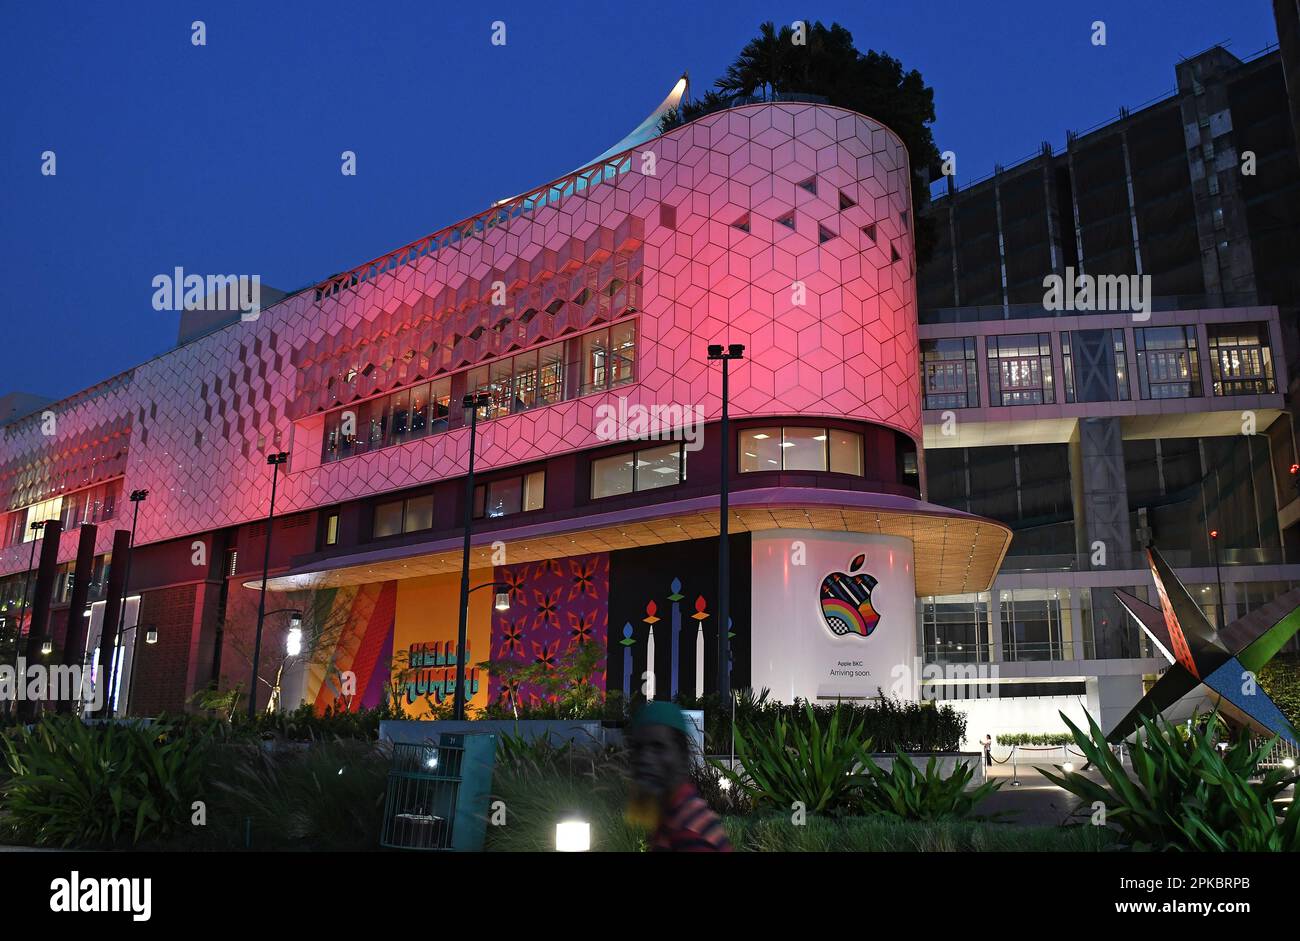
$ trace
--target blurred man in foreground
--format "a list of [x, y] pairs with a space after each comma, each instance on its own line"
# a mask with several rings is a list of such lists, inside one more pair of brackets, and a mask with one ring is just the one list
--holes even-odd
[[731, 852], [732, 848], [720, 820], [700, 795], [690, 775], [691, 745], [683, 712], [676, 704], [656, 701], [647, 704], [635, 715], [629, 729], [630, 764], [632, 775], [633, 815], [647, 820], [654, 828], [649, 843], [650, 851], [687, 852]]

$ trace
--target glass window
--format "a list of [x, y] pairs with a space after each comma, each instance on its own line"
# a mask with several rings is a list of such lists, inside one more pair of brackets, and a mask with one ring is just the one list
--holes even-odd
[[782, 428], [763, 428], [742, 430], [739, 436], [739, 472], [744, 473], [777, 470], [831, 472], [864, 476], [863, 438], [856, 432], [816, 427], [789, 426]]
[[536, 471], [526, 475], [506, 478], [476, 486], [474, 495], [473, 514], [475, 518], [495, 518], [510, 515], [529, 510], [542, 509], [544, 505], [545, 471]]
[[[635, 380], [636, 320], [630, 320], [565, 341], [560, 341], [464, 371], [466, 394], [487, 394], [491, 403], [479, 411], [479, 420], [488, 420], [564, 401], [583, 394], [603, 391]], [[451, 376], [446, 377], [342, 408], [325, 415], [321, 456], [323, 464], [449, 429]]]
[[634, 488], [634, 469], [635, 459], [633, 454], [621, 454], [592, 461], [592, 499], [631, 493]]
[[682, 443], [672, 443], [599, 459], [592, 462], [592, 499], [672, 486], [686, 479], [686, 457]]
[[741, 473], [781, 469], [782, 433], [781, 428], [761, 428], [741, 431], [739, 440], [740, 448], [739, 469]]
[[685, 478], [685, 457], [681, 443], [672, 443], [664, 446], [637, 451], [635, 457], [635, 490], [642, 491], [675, 485]]
[[1196, 329], [1192, 326], [1135, 328], [1135, 344], [1139, 383], [1139, 393], [1142, 399], [1186, 398], [1201, 396], [1201, 382]]
[[601, 330], [586, 334], [581, 337], [582, 358], [582, 380], [581, 395], [606, 389], [609, 383], [610, 367], [609, 330]]
[[376, 539], [397, 534], [402, 532], [403, 508], [403, 501], [398, 500], [376, 506], [374, 519], [373, 534]]
[[[466, 395], [476, 395], [483, 393], [491, 394], [488, 366], [480, 366], [469, 371], [466, 381]], [[491, 406], [479, 409], [479, 420], [487, 419], [491, 413]]]
[[826, 430], [817, 428], [787, 427], [783, 429], [782, 451], [783, 469], [790, 471], [826, 471], [827, 439]]
[[538, 363], [538, 352], [534, 350], [514, 357], [514, 389], [511, 407], [512, 412], [520, 412], [534, 407], [537, 403]]
[[977, 407], [979, 402], [975, 338], [968, 337], [921, 340], [924, 409], [943, 409]]
[[490, 518], [514, 514], [520, 512], [522, 508], [522, 478], [514, 477], [492, 482], [487, 485], [487, 495], [485, 507], [485, 515]]
[[540, 406], [553, 404], [563, 400], [565, 387], [564, 350], [565, 342], [558, 342], [542, 348], [539, 352], [539, 365], [536, 404]]
[[488, 419], [498, 418], [510, 414], [512, 410], [513, 362], [512, 358], [504, 358], [490, 364], [488, 384], [486, 389], [492, 401], [484, 417]]
[[1214, 396], [1275, 393], [1276, 385], [1266, 324], [1258, 323], [1208, 325], [1207, 330]]
[[610, 329], [610, 386], [612, 387], [634, 381], [636, 345], [635, 322], [630, 320], [613, 325]]
[[1055, 402], [1052, 369], [1050, 338], [1048, 334], [990, 336], [987, 341], [991, 406], [1030, 404], [1051, 404]]
[[862, 435], [854, 432], [830, 429], [828, 433], [829, 437], [829, 471], [836, 473], [841, 473], [864, 476]]
[[433, 525], [433, 511], [434, 503], [433, 494], [411, 498], [406, 501], [404, 524], [403, 528], [406, 533], [430, 529]]
[[545, 471], [536, 471], [525, 476], [524, 481], [523, 506], [524, 511], [538, 510], [544, 508], [545, 476]]
[[410, 389], [409, 426], [408, 436], [412, 439], [420, 437], [426, 434], [428, 430], [429, 408], [429, 384], [424, 384]]
[[429, 433], [436, 434], [447, 430], [450, 411], [450, 384], [452, 380], [448, 377], [433, 381], [430, 385], [428, 411]]
[[60, 518], [63, 497], [56, 497], [28, 508], [23, 538], [24, 542], [32, 541], [39, 536], [41, 532], [30, 529], [33, 522], [43, 522]]
[[339, 514], [333, 513], [328, 516], [326, 520], [324, 544], [329, 546], [336, 545], [338, 540], [339, 528]]
[[393, 443], [401, 443], [410, 439], [410, 400], [411, 396], [408, 389], [394, 394], [389, 398], [389, 406], [391, 417], [391, 430]]
[[372, 410], [378, 410], [381, 419], [383, 414], [383, 407], [375, 402], [368, 401], [359, 403], [351, 409], [356, 417], [356, 438], [353, 445], [353, 454], [360, 454], [370, 450], [373, 433], [375, 429], [372, 426]]
[[356, 441], [357, 415], [355, 408], [346, 408], [338, 411], [339, 423], [338, 444], [334, 459], [342, 459], [352, 455], [355, 450]]

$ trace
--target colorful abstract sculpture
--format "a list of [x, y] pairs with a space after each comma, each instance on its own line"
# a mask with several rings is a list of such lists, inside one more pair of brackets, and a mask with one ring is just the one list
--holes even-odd
[[1154, 717], [1202, 685], [1222, 716], [1264, 735], [1277, 735], [1294, 745], [1299, 744], [1296, 730], [1258, 683], [1259, 670], [1300, 630], [1300, 589], [1293, 590], [1229, 625], [1223, 632], [1255, 638], [1234, 654], [1164, 559], [1152, 546], [1146, 550], [1160, 604], [1158, 608], [1118, 589], [1115, 595], [1172, 665], [1140, 702], [1106, 735], [1111, 742], [1120, 741], [1139, 728], [1143, 717]]

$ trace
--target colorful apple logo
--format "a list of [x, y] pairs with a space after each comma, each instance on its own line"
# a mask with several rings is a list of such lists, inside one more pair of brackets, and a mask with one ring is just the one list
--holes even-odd
[[833, 572], [826, 576], [821, 583], [820, 600], [823, 617], [827, 627], [836, 636], [852, 635], [866, 637], [874, 631], [880, 619], [880, 615], [872, 606], [870, 594], [879, 581], [872, 576], [860, 571], [865, 563], [865, 554], [860, 554], [852, 560], [848, 572]]

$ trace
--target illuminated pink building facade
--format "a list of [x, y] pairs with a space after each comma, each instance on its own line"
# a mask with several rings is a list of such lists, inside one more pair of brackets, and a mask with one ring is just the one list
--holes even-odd
[[[490, 396], [479, 423], [474, 504], [474, 582], [510, 582], [512, 608], [495, 612], [483, 592], [473, 597], [469, 659], [558, 663], [582, 642], [609, 645], [605, 687], [634, 696], [651, 673], [656, 694], [704, 694], [712, 686], [715, 628], [720, 372], [704, 353], [713, 342], [746, 346], [731, 374], [734, 685], [768, 685], [778, 696], [872, 695], [915, 650], [915, 597], [987, 590], [1011, 537], [1002, 525], [925, 503], [908, 155], [895, 134], [866, 117], [823, 105], [771, 102], [712, 113], [191, 341], [130, 371], [6, 426], [0, 470], [7, 540], [0, 557], [9, 620], [16, 610], [70, 662], [85, 654], [74, 620], [104, 592], [115, 530], [131, 526], [127, 492], [142, 489], [129, 593], [142, 595], [139, 623], [159, 634], [132, 668], [132, 713], [182, 708], [195, 689], [248, 683], [244, 636], [260, 576], [271, 482], [266, 453], [290, 454], [277, 486], [268, 607], [308, 610], [306, 652], [269, 658], [258, 695], [354, 708], [395, 692], [414, 713], [437, 707], [448, 694], [469, 433], [460, 401], [471, 392]], [[472, 670], [476, 706], [535, 694]], [[840, 578], [858, 577], [856, 603], [847, 626], [826, 605]], [[53, 580], [47, 603], [19, 603], [36, 555], [48, 560], [30, 581]], [[60, 519], [58, 548], [33, 552], [31, 522]], [[76, 555], [94, 539], [88, 598], [74, 597]], [[286, 625], [270, 621], [268, 646], [282, 651]]]

